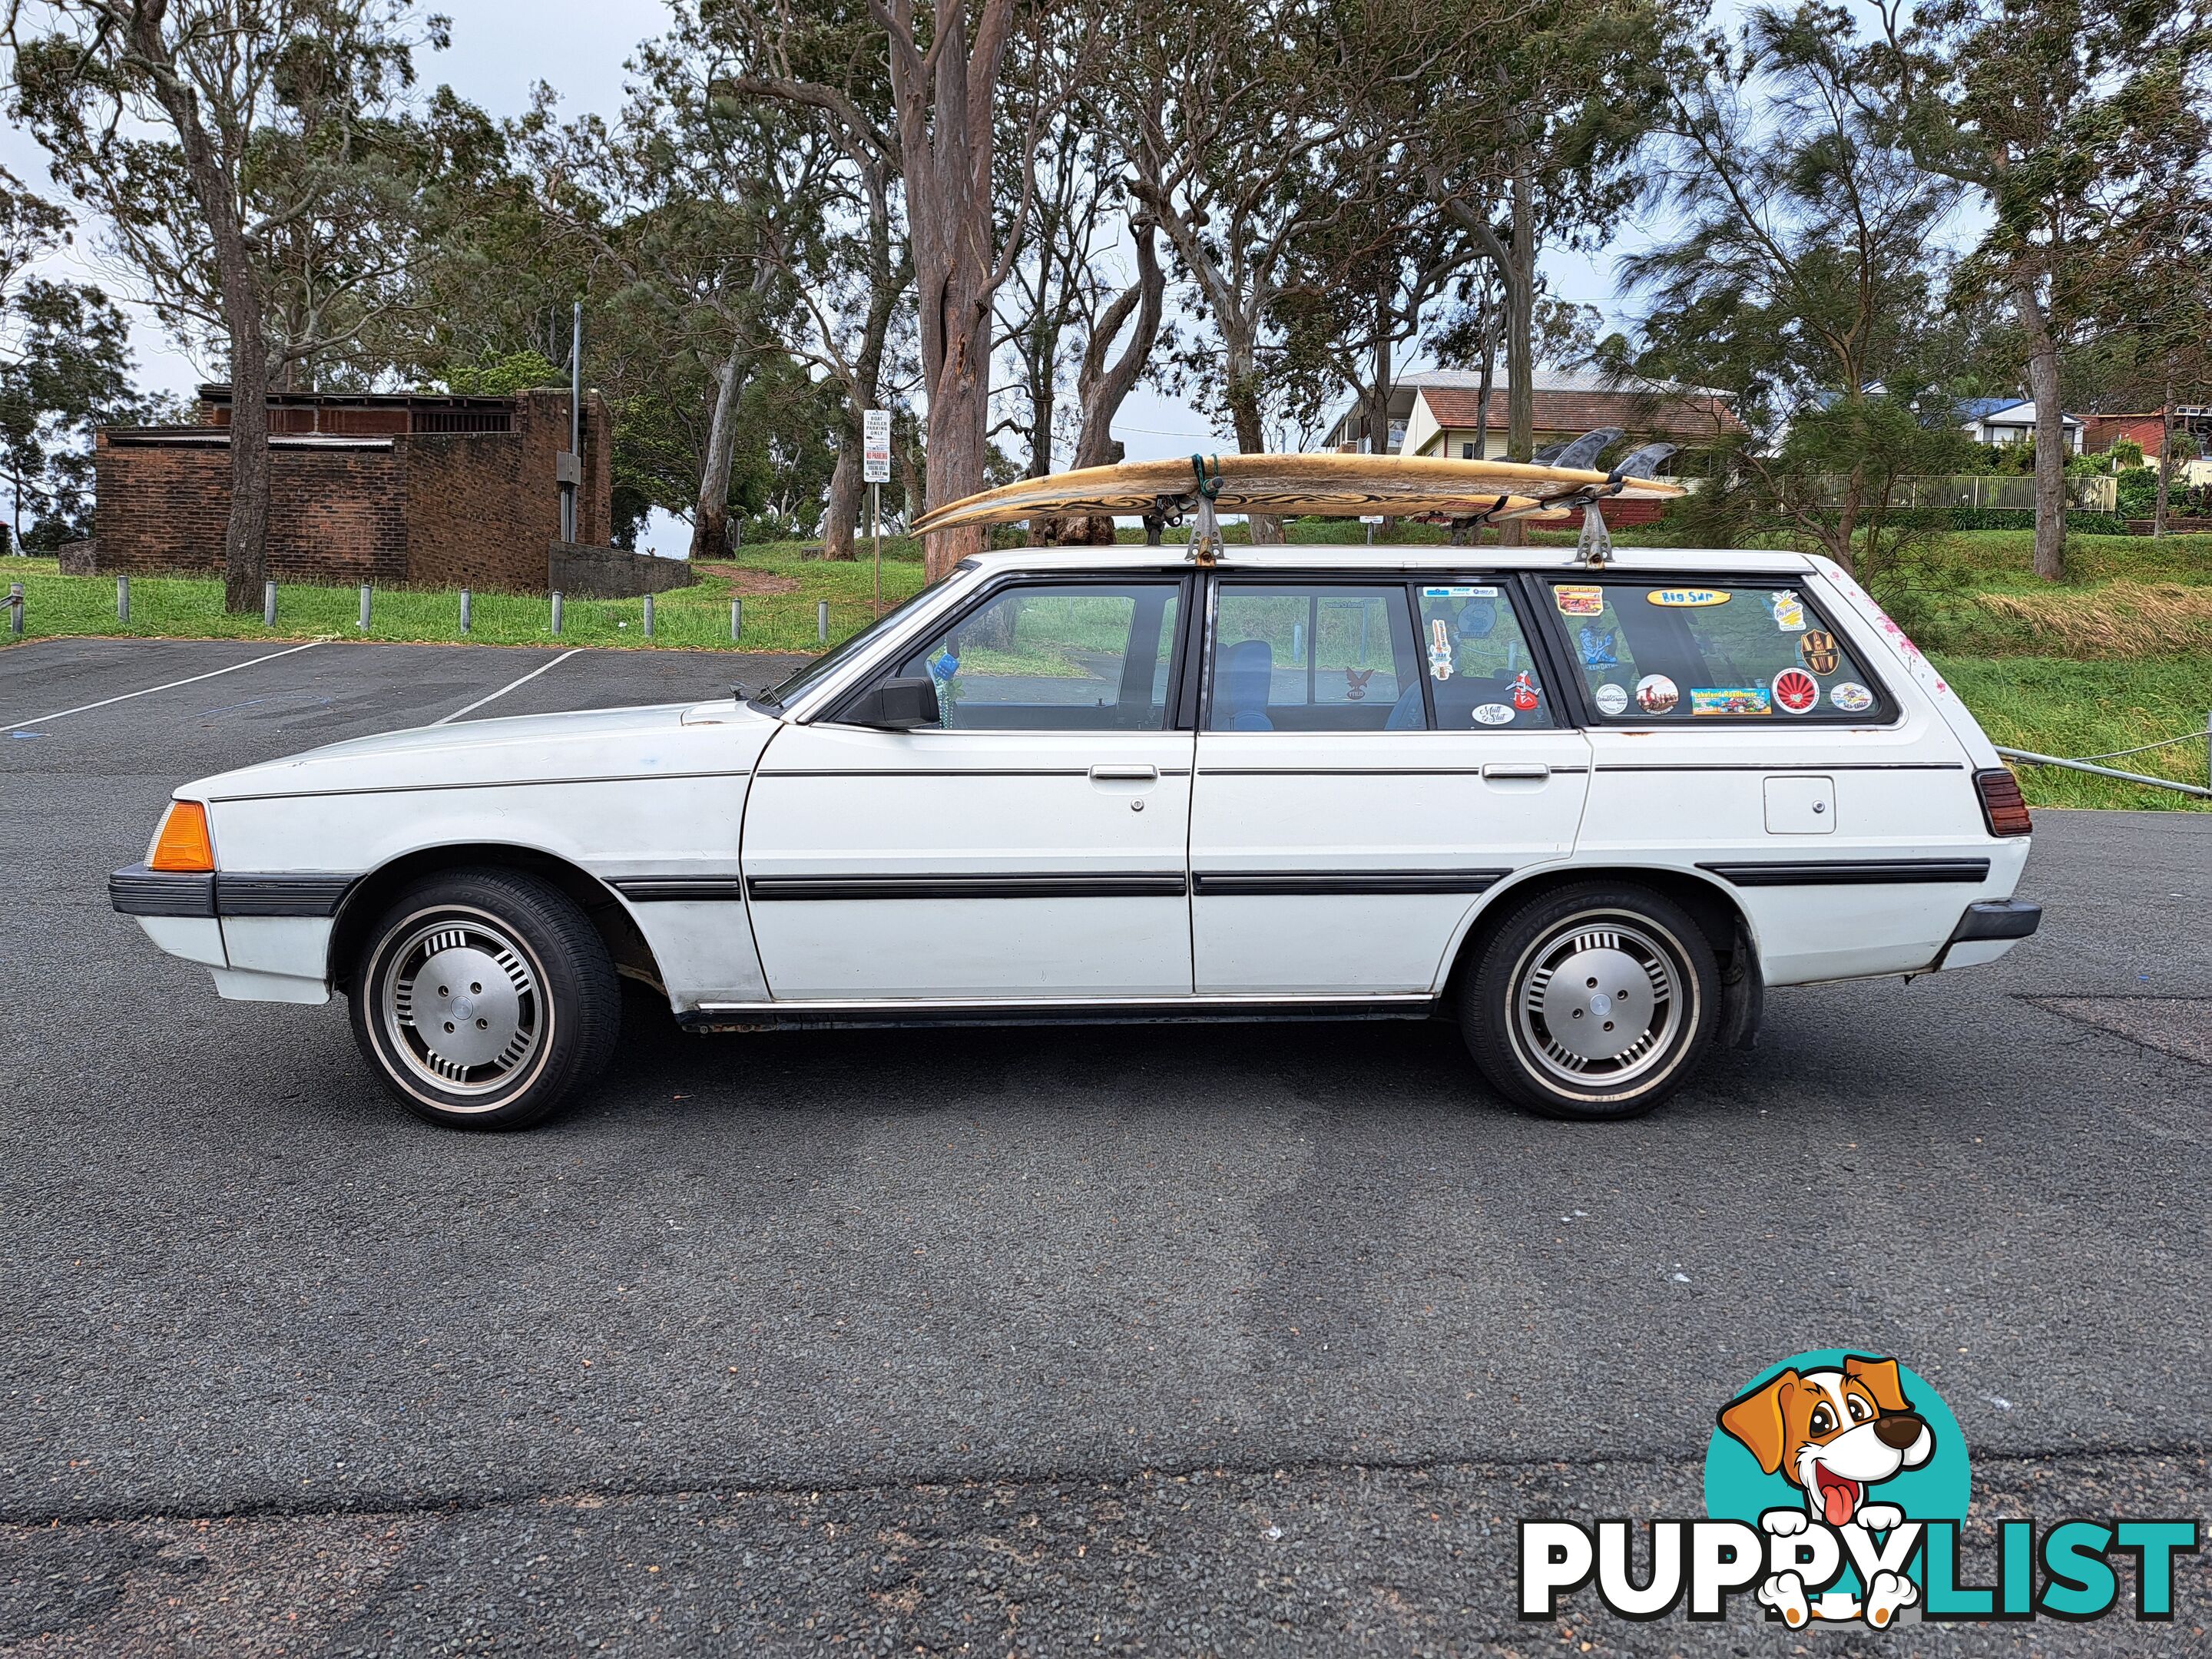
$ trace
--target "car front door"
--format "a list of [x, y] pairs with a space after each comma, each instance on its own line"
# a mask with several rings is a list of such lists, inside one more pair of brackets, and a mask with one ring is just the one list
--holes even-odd
[[1194, 978], [1201, 994], [1419, 996], [1431, 992], [1481, 893], [1516, 870], [1571, 852], [1588, 781], [1588, 743], [1556, 710], [1546, 669], [1514, 607], [1512, 584], [1497, 580], [1309, 580], [1222, 575], [1215, 585], [1204, 717], [1198, 739], [1192, 830]]
[[1191, 579], [1172, 576], [1021, 580], [990, 590], [878, 677], [933, 680], [940, 724], [918, 730], [873, 730], [828, 717], [784, 729], [769, 746], [750, 794], [741, 847], [748, 909], [771, 994], [777, 1000], [1052, 1001], [1186, 998], [1192, 990], [1186, 859], [1194, 736], [1174, 719]]

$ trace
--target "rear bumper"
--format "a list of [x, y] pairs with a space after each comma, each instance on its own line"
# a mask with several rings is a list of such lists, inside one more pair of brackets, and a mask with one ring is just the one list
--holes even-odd
[[2043, 907], [2031, 901], [2008, 898], [1976, 902], [1967, 906], [1932, 966], [1937, 969], [1955, 966], [1975, 965], [1996, 959], [2020, 939], [2032, 936], [2039, 927]]

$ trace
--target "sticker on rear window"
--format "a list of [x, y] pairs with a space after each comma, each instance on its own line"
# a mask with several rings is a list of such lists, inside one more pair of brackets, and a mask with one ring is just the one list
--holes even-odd
[[1617, 648], [1618, 630], [1601, 629], [1595, 625], [1585, 623], [1578, 629], [1578, 647], [1583, 663], [1588, 666], [1618, 666]]
[[1692, 688], [1690, 693], [1692, 716], [1748, 715], [1765, 715], [1771, 713], [1769, 689], [1759, 686]]
[[1534, 684], [1528, 672], [1523, 670], [1516, 675], [1510, 688], [1510, 700], [1516, 709], [1523, 712], [1533, 711], [1537, 708], [1540, 695], [1539, 688]]
[[1820, 629], [1806, 632], [1797, 642], [1796, 649], [1802, 665], [1817, 676], [1834, 673], [1839, 663], [1839, 653], [1834, 635]]
[[1803, 668], [1786, 668], [1778, 673], [1771, 683], [1771, 694], [1775, 704], [1784, 713], [1796, 714], [1808, 713], [1817, 708], [1820, 701], [1820, 686], [1816, 679]]
[[1794, 591], [1785, 590], [1771, 595], [1769, 601], [1770, 611], [1777, 627], [1783, 631], [1803, 631], [1807, 626], [1802, 600]]
[[1497, 598], [1498, 591], [1495, 586], [1449, 586], [1425, 587], [1422, 591], [1423, 598]]
[[1620, 684], [1607, 682], [1595, 688], [1593, 696], [1595, 705], [1601, 713], [1607, 715], [1619, 715], [1626, 711], [1628, 702], [1628, 692]]
[[1605, 601], [1603, 589], [1595, 586], [1560, 586], [1554, 589], [1558, 609], [1563, 614], [1571, 616], [1596, 616], [1602, 613]]
[[1664, 714], [1674, 709], [1679, 702], [1679, 690], [1674, 682], [1667, 676], [1656, 674], [1644, 677], [1634, 688], [1638, 706], [1647, 714]]
[[1874, 701], [1873, 694], [1865, 687], [1856, 683], [1845, 682], [1834, 686], [1830, 692], [1830, 701], [1836, 708], [1846, 712], [1861, 712], [1871, 707]]
[[1515, 717], [1515, 711], [1506, 705], [1494, 702], [1479, 705], [1473, 709], [1472, 717], [1474, 721], [1489, 726], [1498, 726], [1510, 723]]
[[1699, 588], [1660, 588], [1647, 592], [1647, 601], [1653, 605], [1685, 608], [1713, 606], [1728, 603], [1732, 596], [1724, 591]]

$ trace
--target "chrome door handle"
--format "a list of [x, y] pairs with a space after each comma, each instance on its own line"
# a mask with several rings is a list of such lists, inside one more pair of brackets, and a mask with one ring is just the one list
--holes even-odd
[[1541, 763], [1486, 763], [1481, 769], [1481, 775], [1486, 780], [1543, 780], [1550, 775], [1550, 767]]
[[1093, 781], [1155, 781], [1159, 775], [1157, 766], [1148, 764], [1101, 764], [1090, 768], [1089, 775]]

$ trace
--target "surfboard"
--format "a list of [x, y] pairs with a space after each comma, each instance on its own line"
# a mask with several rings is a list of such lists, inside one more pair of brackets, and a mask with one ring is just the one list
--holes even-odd
[[[1485, 514], [1540, 522], [1571, 516], [1568, 509], [1548, 508], [1547, 502], [1610, 484], [1605, 471], [1496, 460], [1330, 453], [1229, 453], [1205, 459], [1209, 478], [1218, 470], [1218, 512], [1345, 517], [1367, 514], [1450, 519]], [[1150, 513], [1162, 497], [1194, 506], [1197, 483], [1194, 459], [1187, 458], [1121, 464], [1026, 479], [956, 501], [922, 515], [913, 526], [919, 532], [1012, 522], [1041, 516], [1138, 515]], [[1681, 485], [1650, 478], [1627, 478], [1607, 499], [1663, 499], [1684, 494]]]

